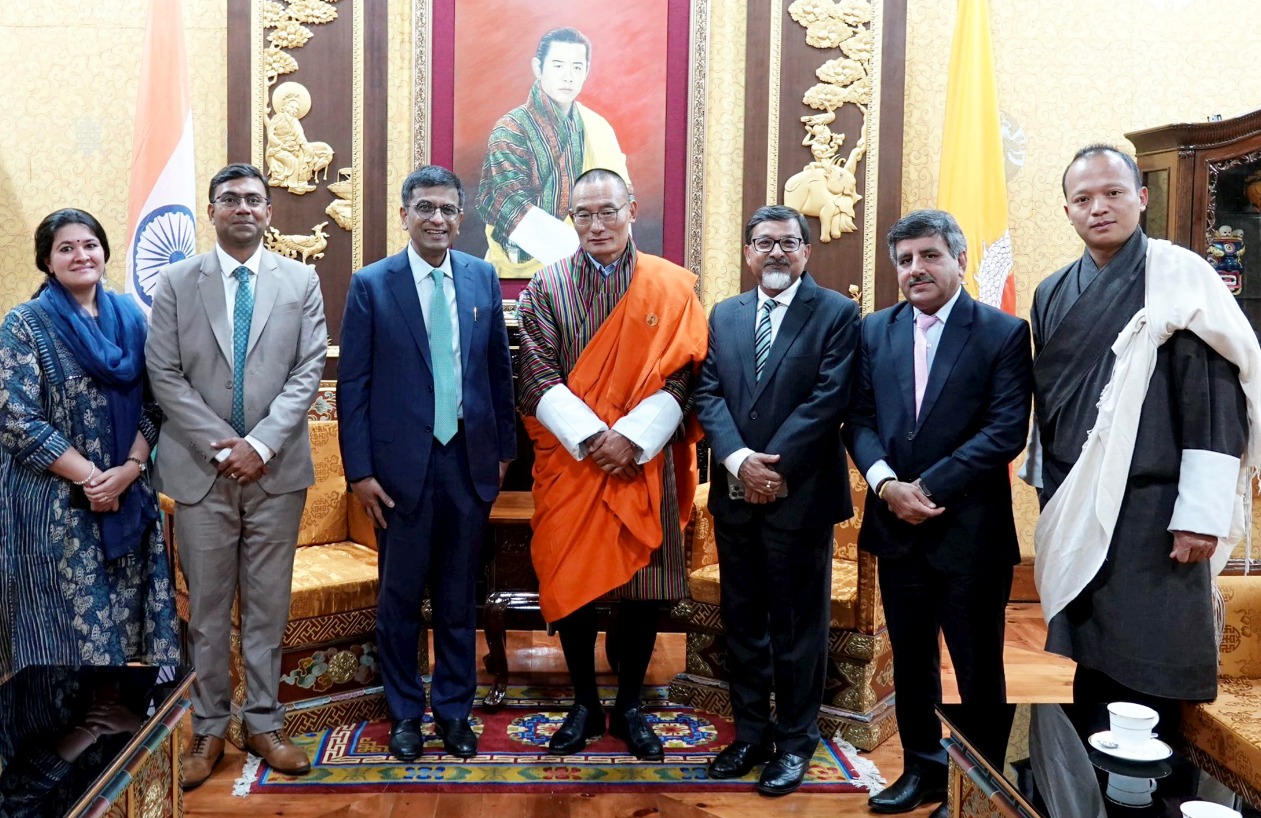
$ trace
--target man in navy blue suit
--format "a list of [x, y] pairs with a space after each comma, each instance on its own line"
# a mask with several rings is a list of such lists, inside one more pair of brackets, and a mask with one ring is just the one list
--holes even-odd
[[421, 722], [426, 703], [417, 661], [423, 591], [430, 582], [436, 659], [431, 702], [435, 726], [448, 754], [466, 758], [477, 754], [477, 740], [468, 721], [475, 690], [475, 579], [484, 528], [509, 462], [515, 457], [515, 418], [511, 362], [498, 279], [490, 264], [450, 248], [458, 234], [466, 194], [459, 179], [447, 169], [431, 165], [413, 171], [403, 183], [400, 218], [411, 239], [406, 250], [365, 267], [353, 275], [343, 317], [338, 385], [340, 443], [347, 482], [377, 526], [380, 583], [377, 626], [378, 653], [392, 725], [389, 745], [392, 755], [409, 762], [422, 754]]
[[[922, 802], [945, 799], [947, 766], [933, 705], [941, 699], [939, 639], [944, 632], [964, 704], [996, 704], [1006, 702], [1003, 656], [1005, 613], [1014, 565], [1020, 557], [1013, 515], [1008, 465], [1024, 447], [1030, 416], [1032, 377], [1030, 329], [1025, 321], [973, 300], [961, 286], [967, 262], [966, 239], [954, 218], [944, 211], [922, 210], [901, 218], [886, 238], [905, 302], [869, 316], [862, 325], [858, 373], [844, 435], [851, 457], [870, 483], [858, 546], [879, 557], [878, 574], [893, 654], [897, 720], [905, 757], [903, 773], [890, 787], [868, 800], [876, 813], [909, 812]], [[945, 815], [944, 803], [932, 816]]]

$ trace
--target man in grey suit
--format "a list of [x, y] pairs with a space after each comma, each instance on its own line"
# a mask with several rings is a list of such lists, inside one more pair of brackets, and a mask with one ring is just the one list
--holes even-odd
[[264, 175], [252, 165], [231, 164], [211, 180], [208, 213], [217, 233], [215, 250], [172, 264], [162, 272], [155, 292], [146, 355], [152, 390], [166, 418], [159, 437], [153, 482], [176, 502], [175, 531], [190, 598], [189, 636], [196, 679], [193, 689], [194, 741], [182, 764], [186, 790], [204, 783], [221, 757], [230, 714], [229, 639], [233, 599], [240, 590], [242, 652], [247, 694], [243, 717], [250, 751], [263, 757], [273, 769], [293, 775], [309, 771], [309, 758], [283, 733], [283, 709], [278, 700], [281, 637], [288, 620], [294, 553], [306, 492], [315, 479], [307, 430], [307, 412], [319, 384], [327, 347], [323, 300], [315, 269], [264, 250], [261, 243], [271, 217], [271, 203]]
[[[848, 471], [840, 441], [839, 428], [847, 413], [851, 367], [858, 344], [859, 309], [851, 299], [817, 285], [805, 269], [810, 253], [808, 227], [800, 212], [780, 205], [758, 209], [746, 224], [744, 256], [759, 286], [717, 305], [710, 316], [709, 350], [695, 394], [696, 409], [716, 461], [709, 496], [720, 565], [721, 614], [728, 643], [728, 665], [736, 738], [709, 766], [710, 778], [741, 778], [766, 761], [756, 788], [765, 795], [783, 795], [798, 788], [819, 741], [817, 717], [824, 689], [829, 616], [832, 532], [834, 524], [852, 516]], [[769, 714], [772, 690], [776, 700], [776, 719]]]

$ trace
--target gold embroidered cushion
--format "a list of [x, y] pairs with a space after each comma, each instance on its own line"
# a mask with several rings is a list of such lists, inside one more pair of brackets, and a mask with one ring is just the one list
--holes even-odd
[[377, 602], [378, 584], [377, 553], [371, 548], [351, 541], [298, 549], [295, 555], [290, 613], [290, 619], [301, 619], [375, 607]]
[[298, 547], [344, 541], [348, 538], [347, 523], [347, 492], [338, 440], [338, 425], [336, 421], [309, 421], [310, 439], [315, 472], [315, 483], [308, 491], [306, 502], [301, 520], [298, 541]]
[[1254, 787], [1261, 790], [1261, 716], [1261, 680], [1232, 678], [1221, 678], [1219, 682], [1218, 698], [1214, 701], [1184, 708], [1183, 730], [1187, 740]]
[[1223, 576], [1218, 580], [1226, 605], [1226, 611], [1220, 658], [1220, 676], [1261, 679], [1261, 578], [1250, 576]]

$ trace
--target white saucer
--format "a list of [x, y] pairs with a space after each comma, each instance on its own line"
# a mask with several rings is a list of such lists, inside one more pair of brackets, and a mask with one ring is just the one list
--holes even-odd
[[1116, 743], [1109, 729], [1090, 736], [1088, 740], [1090, 745], [1101, 752], [1116, 758], [1138, 762], [1150, 762], [1162, 760], [1171, 756], [1173, 752], [1169, 745], [1158, 739], [1153, 737], [1147, 743], [1136, 748], [1131, 748], [1120, 746], [1113, 747], [1105, 746], [1104, 742], [1111, 744]]

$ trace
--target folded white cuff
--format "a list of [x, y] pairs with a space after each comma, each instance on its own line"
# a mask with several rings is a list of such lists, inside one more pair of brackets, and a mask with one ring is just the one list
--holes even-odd
[[539, 422], [555, 435], [568, 452], [577, 460], [583, 460], [587, 454], [584, 442], [592, 436], [609, 428], [582, 400], [563, 384], [557, 384], [546, 391], [539, 403], [535, 415]]
[[739, 480], [739, 471], [744, 462], [749, 455], [753, 454], [753, 450], [747, 447], [744, 447], [737, 450], [727, 457], [723, 462], [725, 467], [735, 479]]
[[636, 461], [641, 465], [647, 463], [659, 454], [672, 437], [683, 417], [682, 409], [674, 396], [663, 390], [659, 390], [643, 400], [625, 416], [614, 423], [611, 429], [621, 434], [641, 449]]
[[1184, 450], [1181, 459], [1178, 493], [1168, 531], [1185, 531], [1210, 536], [1227, 537], [1230, 533], [1236, 498], [1236, 491], [1241, 459], [1226, 454], [1205, 450]]

